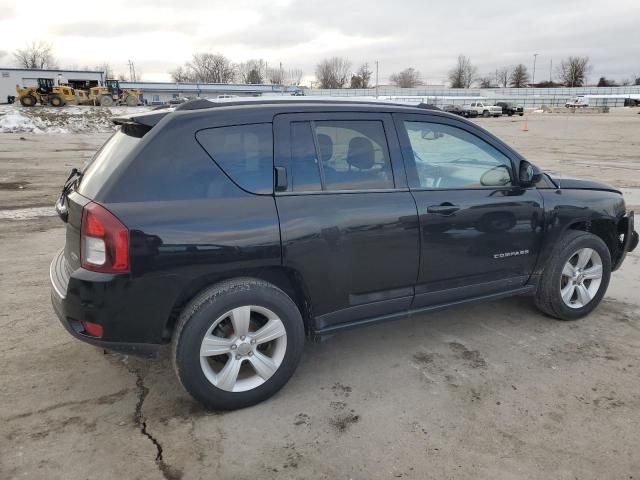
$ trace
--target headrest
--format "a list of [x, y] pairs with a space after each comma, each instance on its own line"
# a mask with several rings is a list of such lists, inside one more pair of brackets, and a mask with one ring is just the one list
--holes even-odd
[[347, 158], [347, 162], [352, 166], [362, 170], [367, 170], [373, 167], [375, 158], [374, 157], [374, 150], [373, 143], [368, 139], [364, 137], [354, 137], [349, 143]]
[[323, 162], [327, 161], [331, 159], [333, 155], [333, 142], [329, 135], [325, 134], [317, 134], [317, 141], [318, 141], [321, 158]]

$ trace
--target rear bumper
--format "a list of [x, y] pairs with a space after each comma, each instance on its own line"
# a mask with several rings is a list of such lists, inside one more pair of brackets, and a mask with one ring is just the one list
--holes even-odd
[[623, 235], [622, 251], [620, 256], [612, 267], [613, 272], [616, 270], [622, 265], [627, 253], [632, 251], [637, 247], [639, 239], [638, 232], [635, 231], [634, 226], [634, 212], [632, 211], [620, 220], [618, 227], [618, 233]]
[[[122, 334], [120, 326], [131, 321], [126, 315], [114, 316], [114, 311], [123, 310], [118, 308], [111, 302], [107, 305], [104, 301], [114, 296], [105, 293], [113, 289], [117, 294], [121, 289], [117, 276], [90, 272], [82, 269], [72, 272], [64, 258], [64, 251], [60, 251], [52, 261], [50, 269], [51, 297], [53, 308], [64, 328], [74, 337], [86, 343], [105, 349], [139, 356], [150, 357], [156, 356], [161, 344], [134, 341], [118, 338]], [[89, 321], [103, 326], [105, 334], [103, 338], [97, 338], [86, 333], [82, 325], [81, 320]], [[132, 336], [136, 336], [136, 332], [132, 327]]]

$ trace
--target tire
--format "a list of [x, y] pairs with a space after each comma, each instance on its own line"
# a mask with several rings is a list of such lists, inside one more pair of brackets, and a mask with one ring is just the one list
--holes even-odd
[[[289, 379], [298, 365], [304, 345], [305, 337], [303, 320], [296, 305], [286, 293], [268, 282], [250, 278], [241, 278], [223, 282], [208, 288], [192, 300], [182, 311], [173, 336], [172, 347], [172, 357], [175, 371], [186, 391], [207, 408], [214, 410], [231, 410], [247, 407], [261, 402], [275, 394]], [[217, 340], [211, 344], [210, 356], [201, 356], [205, 338]], [[261, 376], [253, 365], [265, 366]], [[260, 343], [260, 337], [274, 339]], [[241, 336], [235, 333], [244, 330], [247, 335]], [[272, 328], [263, 330], [268, 323]], [[235, 369], [235, 374], [225, 375]], [[212, 355], [211, 351], [222, 352]]]
[[523, 113], [519, 113], [519, 116], [523, 116], [524, 114]]
[[[560, 320], [576, 320], [587, 315], [597, 307], [606, 292], [609, 283], [611, 272], [611, 259], [609, 249], [600, 237], [584, 231], [570, 230], [558, 242], [557, 247], [548, 262], [541, 277], [535, 297], [535, 303], [540, 310], [550, 316]], [[581, 280], [580, 266], [581, 258], [579, 253], [584, 252], [585, 259], [589, 251], [593, 252], [586, 263], [581, 266], [586, 279]], [[570, 261], [573, 266], [567, 270], [578, 276], [577, 282], [566, 274], [564, 270], [567, 266]], [[587, 279], [590, 271], [592, 276], [597, 269], [599, 263], [601, 271], [599, 279]], [[567, 294], [568, 300], [563, 299], [562, 291]]]
[[513, 112], [509, 112], [507, 115], [510, 117], [513, 116]]
[[63, 98], [58, 95], [51, 95], [49, 99], [49, 105], [56, 108], [61, 107], [65, 105], [65, 102]]
[[24, 96], [20, 98], [20, 102], [23, 107], [32, 107], [36, 105], [37, 101], [35, 96], [29, 94]]
[[126, 101], [125, 102], [127, 106], [133, 107], [138, 105], [138, 97], [134, 95], [130, 95], [126, 97]]
[[488, 110], [484, 110], [486, 111], [483, 111], [482, 116], [486, 118], [490, 117], [490, 112]]
[[104, 95], [100, 97], [100, 102], [99, 100], [100, 106], [111, 107], [114, 103], [114, 101], [112, 97], [108, 95]]

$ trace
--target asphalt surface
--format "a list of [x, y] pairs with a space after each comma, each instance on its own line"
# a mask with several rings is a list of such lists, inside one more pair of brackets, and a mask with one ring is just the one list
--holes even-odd
[[[48, 262], [64, 244], [64, 229], [51, 208], [70, 167], [81, 165], [103, 142], [106, 135], [53, 135], [1, 134], [0, 139], [0, 441], [0, 479], [250, 479], [291, 478], [312, 479], [463, 478], [520, 479], [631, 479], [640, 477], [640, 296], [639, 253], [629, 256], [621, 270], [614, 275], [605, 300], [591, 316], [576, 322], [559, 322], [540, 314], [526, 297], [456, 308], [428, 315], [346, 332], [319, 344], [308, 344], [299, 369], [286, 387], [269, 401], [249, 409], [226, 413], [206, 412], [184, 392], [174, 376], [166, 350], [157, 360], [144, 360], [105, 352], [70, 338], [49, 306]], [[522, 117], [477, 120], [542, 167], [608, 181], [625, 188], [633, 204], [640, 205], [639, 117], [633, 110], [623, 109], [604, 115], [532, 114], [524, 133]]]

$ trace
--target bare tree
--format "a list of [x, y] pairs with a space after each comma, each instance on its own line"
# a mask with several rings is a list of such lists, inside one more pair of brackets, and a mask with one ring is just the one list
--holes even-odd
[[338, 57], [334, 57], [322, 60], [316, 67], [315, 73], [319, 84], [319, 88], [343, 88], [349, 80], [351, 76], [351, 62], [344, 58]]
[[361, 88], [363, 89], [370, 88], [370, 83], [373, 72], [371, 70], [368, 63], [364, 62], [358, 69], [355, 75], [352, 76], [351, 81], [351, 88]]
[[205, 83], [230, 83], [234, 81], [236, 72], [235, 67], [227, 57], [219, 53], [214, 54], [208, 53], [195, 53], [190, 61], [186, 65], [193, 77], [194, 81]]
[[296, 86], [301, 84], [303, 75], [303, 70], [294, 68], [295, 69], [289, 69], [286, 76], [287, 84], [290, 85], [296, 85]]
[[488, 75], [478, 79], [479, 84], [480, 88], [492, 88], [493, 86], [493, 81], [492, 76]]
[[261, 84], [265, 82], [266, 62], [261, 59], [252, 59], [238, 65], [238, 71], [240, 79], [243, 83], [250, 84]]
[[277, 85], [285, 85], [285, 74], [282, 68], [269, 68], [266, 75], [267, 79], [270, 84]]
[[449, 80], [452, 88], [470, 88], [477, 76], [477, 68], [472, 65], [470, 58], [460, 54], [457, 59], [457, 63], [455, 67], [449, 71]]
[[558, 67], [557, 72], [561, 80], [566, 86], [573, 87], [578, 87], [583, 86], [586, 82], [586, 77], [591, 69], [589, 62], [589, 57], [575, 57], [571, 56], [566, 59], [563, 59]]
[[123, 73], [119, 73], [118, 75], [117, 73], [117, 80], [124, 82], [129, 81], [127, 76]]
[[113, 69], [109, 63], [105, 62], [103, 63], [95, 66], [94, 70], [102, 71], [104, 74], [104, 79], [113, 79], [114, 77], [114, 73]]
[[521, 88], [526, 87], [529, 81], [529, 76], [527, 68], [524, 64], [519, 64], [514, 67], [509, 78], [510, 86], [516, 88]]
[[505, 88], [508, 86], [509, 78], [511, 73], [509, 67], [503, 67], [499, 69], [498, 69], [496, 73], [496, 82], [500, 88], [501, 87]]
[[395, 73], [390, 76], [390, 81], [394, 84], [401, 88], [412, 88], [422, 84], [421, 76], [420, 72], [411, 67], [409, 67], [398, 73]]
[[169, 72], [171, 76], [173, 82], [180, 83], [186, 83], [193, 82], [194, 78], [188, 68], [184, 66], [178, 66], [173, 70]]
[[17, 65], [23, 68], [34, 69], [56, 68], [56, 62], [54, 58], [51, 44], [39, 41], [41, 42], [33, 42], [22, 49], [17, 49], [13, 54]]

